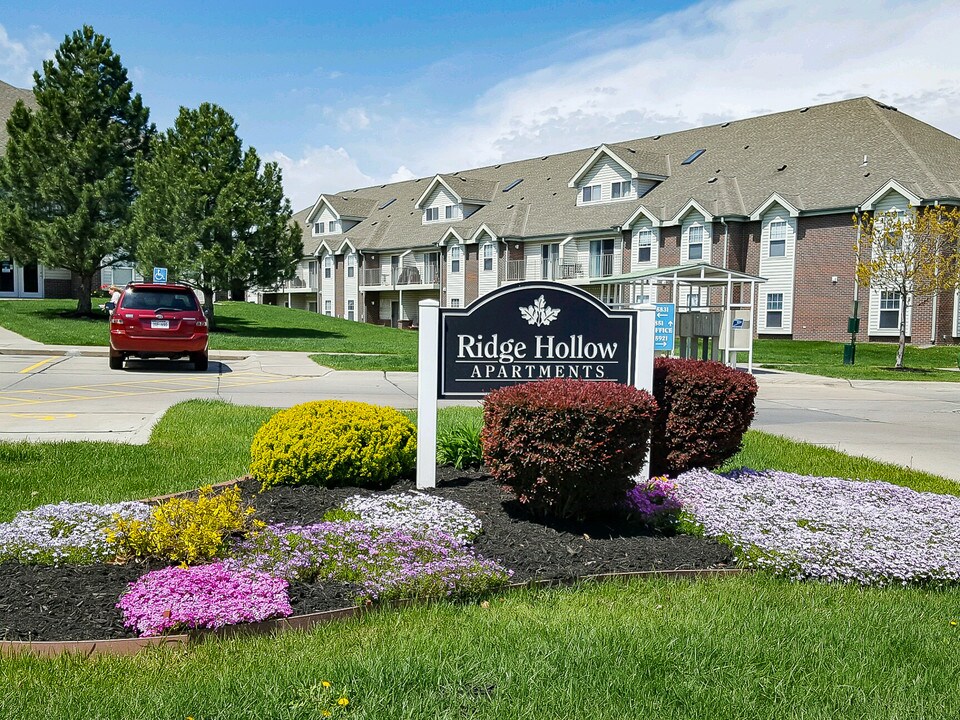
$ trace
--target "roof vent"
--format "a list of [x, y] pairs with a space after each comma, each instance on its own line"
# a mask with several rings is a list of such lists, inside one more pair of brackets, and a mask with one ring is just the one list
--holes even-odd
[[380, 186], [381, 189], [385, 188], [385, 184], [383, 185]]
[[683, 161], [682, 161], [681, 165], [687, 165], [691, 164], [697, 160], [705, 151], [705, 149], [699, 149], [695, 151]]
[[506, 193], [507, 192], [515, 187], [520, 184], [523, 180], [523, 178], [520, 178], [515, 180], [506, 187], [502, 192]]
[[657, 140], [661, 139], [662, 136], [661, 135], [657, 135], [653, 137], [653, 140]]
[[514, 204], [509, 204], [507, 207], [507, 209], [512, 209], [514, 208]]
[[501, 164], [498, 164], [494, 166], [495, 169], [499, 169], [501, 166]]
[[870, 176], [871, 173], [869, 172], [867, 172], [863, 174], [865, 178]]
[[726, 122], [720, 125], [722, 126], [720, 127], [724, 128], [728, 127], [730, 124], [730, 122]]
[[799, 110], [800, 113], [806, 113], [809, 109], [809, 107], [804, 107]]
[[543, 161], [544, 161], [549, 158], [549, 154], [548, 156], [544, 156], [540, 159]]
[[750, 148], [750, 145], [745, 145], [743, 149], [746, 150]]
[[378, 221], [373, 221], [371, 224], [371, 226], [374, 226], [378, 224]]
[[636, 154], [637, 151], [633, 148], [627, 148], [627, 150], [631, 153]]
[[415, 181], [415, 183], [419, 183], [422, 179], [423, 178], [417, 178]]
[[716, 177], [712, 177], [707, 181], [709, 185], [716, 182], [718, 178]]
[[379, 206], [378, 210], [382, 210], [386, 208], [390, 205], [395, 202], [397, 198], [394, 198], [387, 201], [381, 205]]
[[785, 164], [784, 164], [777, 168], [778, 173], [786, 169], [787, 165]]

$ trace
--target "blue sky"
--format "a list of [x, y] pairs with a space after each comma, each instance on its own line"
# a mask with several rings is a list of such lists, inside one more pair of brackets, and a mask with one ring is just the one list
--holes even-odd
[[110, 38], [160, 129], [170, 126], [180, 106], [195, 107], [204, 100], [221, 104], [237, 119], [241, 137], [265, 158], [280, 162], [295, 210], [306, 206], [319, 194], [578, 148], [866, 94], [960, 136], [960, 49], [949, 36], [960, 15], [954, 0], [707, 0], [703, 2], [506, 2], [442, 3], [353, 1], [330, 3], [220, 1], [147, 3], [6, 1], [0, 13], [0, 79], [23, 88], [32, 86], [31, 74], [68, 34], [86, 22]]

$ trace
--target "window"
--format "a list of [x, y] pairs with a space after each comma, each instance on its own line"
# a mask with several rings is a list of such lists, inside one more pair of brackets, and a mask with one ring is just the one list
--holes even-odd
[[898, 329], [900, 316], [900, 295], [895, 291], [881, 291], [880, 296], [879, 329]]
[[627, 198], [631, 193], [632, 185], [632, 181], [624, 181], [622, 182], [614, 182], [611, 187], [611, 198], [614, 199]]
[[451, 271], [453, 273], [460, 273], [461, 247], [458, 245], [452, 245], [450, 249]]
[[452, 298], [450, 301], [450, 306], [454, 308], [459, 308], [461, 305], [461, 300], [458, 298]]
[[482, 253], [483, 255], [483, 271], [492, 271], [493, 267], [493, 263], [494, 247], [492, 243], [487, 243], [483, 245]]
[[548, 280], [555, 280], [559, 275], [558, 271], [560, 251], [560, 247], [557, 242], [552, 244], [545, 244], [541, 246], [541, 279]]
[[766, 328], [782, 328], [783, 293], [768, 293], [766, 296]]
[[601, 185], [583, 186], [582, 195], [582, 200], [584, 203], [589, 202], [595, 202], [601, 199]]
[[351, 253], [346, 256], [346, 270], [348, 278], [352, 278], [355, 276], [356, 262], [356, 254]]
[[428, 222], [437, 221], [439, 218], [439, 208], [435, 207], [431, 208], [427, 208], [425, 211], [425, 221]]
[[699, 225], [695, 225], [688, 228], [688, 260], [701, 260], [703, 257], [703, 226]]
[[324, 222], [315, 222], [313, 230], [314, 234], [324, 234]]
[[773, 220], [769, 226], [769, 257], [785, 257], [787, 227], [787, 223], [782, 220]]
[[332, 278], [333, 266], [333, 257], [329, 255], [324, 257], [323, 265], [324, 267], [324, 278], [328, 279]]
[[649, 228], [644, 228], [639, 230], [637, 235], [638, 257], [638, 262], [650, 262], [652, 258], [653, 230]]
[[445, 208], [445, 219], [454, 219], [454, 206], [448, 204]]
[[332, 316], [332, 300], [324, 300], [324, 315]]
[[614, 247], [614, 239], [606, 239], [604, 240], [594, 240], [590, 242], [590, 277], [605, 277], [613, 275]]
[[347, 301], [347, 320], [355, 320], [355, 301], [351, 299]]
[[327, 231], [329, 233], [335, 233], [336, 231], [336, 222], [331, 220], [328, 224]]

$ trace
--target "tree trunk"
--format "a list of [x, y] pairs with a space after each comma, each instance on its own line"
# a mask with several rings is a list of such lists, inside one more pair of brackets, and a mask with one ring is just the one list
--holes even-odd
[[906, 332], [905, 328], [906, 320], [906, 297], [901, 294], [901, 299], [899, 317], [899, 339], [895, 365], [895, 369], [902, 369], [906, 338]]
[[210, 287], [201, 287], [199, 288], [204, 295], [204, 311], [208, 320], [208, 327], [212, 330], [215, 322], [214, 313], [214, 290]]
[[76, 315], [89, 315], [92, 311], [91, 299], [92, 275], [83, 275], [82, 273], [79, 277], [78, 296]]

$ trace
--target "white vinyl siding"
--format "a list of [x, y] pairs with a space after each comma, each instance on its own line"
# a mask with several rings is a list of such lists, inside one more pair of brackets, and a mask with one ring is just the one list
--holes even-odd
[[[772, 204], [761, 217], [759, 274], [768, 280], [760, 287], [761, 305], [758, 314], [757, 329], [760, 333], [783, 334], [792, 334], [792, 313], [795, 293], [794, 288], [797, 226], [796, 218], [792, 218], [786, 210], [777, 204]], [[780, 325], [767, 325], [768, 315], [765, 309], [765, 298], [771, 295], [780, 296], [780, 309], [771, 312], [780, 312]], [[782, 237], [783, 255], [776, 255], [779, 251], [777, 239]], [[771, 239], [773, 239], [773, 250], [771, 254]]]
[[632, 254], [631, 269], [633, 270], [657, 267], [659, 262], [659, 237], [658, 228], [653, 227], [649, 219], [644, 219], [632, 228]]
[[[480, 257], [479, 264], [478, 291], [480, 297], [494, 290], [498, 287], [499, 274], [498, 269], [498, 244], [488, 235], [484, 234], [480, 239], [479, 250]], [[491, 269], [487, 271], [486, 267], [488, 263], [484, 259], [491, 256]]]
[[312, 233], [314, 236], [321, 235], [334, 234], [339, 232], [339, 224], [335, 216], [327, 205], [323, 204], [321, 210], [314, 216], [312, 226]]
[[[711, 252], [712, 234], [710, 224], [706, 223], [702, 215], [695, 210], [691, 210], [684, 218], [681, 225], [681, 245], [680, 260], [681, 264], [697, 263], [702, 262], [711, 263]], [[700, 246], [700, 257], [691, 258], [690, 247], [692, 237]]]
[[955, 291], [954, 300], [953, 337], [960, 337], [960, 289]]
[[[47, 268], [41, 266], [43, 271], [43, 278], [50, 280], [56, 279], [59, 280], [70, 280], [72, 276], [70, 271], [62, 268]], [[142, 276], [138, 273], [134, 271], [134, 278], [137, 280], [143, 280]], [[101, 283], [106, 283], [106, 280], [102, 280]], [[116, 285], [120, 283], [112, 283]]]
[[[447, 247], [446, 257], [447, 263], [446, 267], [447, 279], [447, 303], [450, 307], [453, 299], [458, 299], [462, 302], [464, 295], [465, 275], [464, 268], [465, 254], [461, 245], [454, 243]], [[457, 271], [453, 270], [455, 266], [460, 266]]]
[[[431, 222], [456, 222], [463, 219], [463, 209], [454, 196], [443, 185], [438, 185], [423, 205], [424, 215], [424, 223]], [[447, 207], [451, 207], [451, 216], [447, 217]], [[436, 215], [431, 220], [430, 215]]]
[[[636, 182], [632, 181], [630, 173], [619, 164], [603, 154], [581, 179], [577, 187], [577, 204], [580, 205], [633, 199], [637, 197]], [[612, 183], [630, 183], [629, 193], [616, 198], [612, 196]], [[593, 188], [599, 188], [599, 196], [594, 192], [590, 192], [590, 200], [585, 200], [583, 190], [588, 187]]]
[[[356, 253], [348, 251], [344, 259], [344, 277], [343, 279], [345, 303], [356, 302], [359, 298], [359, 273], [357, 269], [357, 257]], [[351, 268], [353, 277], [350, 276]]]
[[[335, 296], [335, 267], [334, 256], [325, 252], [321, 259], [321, 271], [320, 290], [324, 303], [324, 314], [333, 315], [333, 306], [332, 302]], [[328, 302], [330, 310], [328, 313]]]
[[[888, 323], [881, 323], [881, 318], [888, 321], [892, 312], [893, 297], [887, 295], [885, 299], [880, 295], [886, 288], [871, 286], [869, 296], [868, 331], [870, 335], [889, 336], [899, 336], [899, 322], [895, 323], [893, 327], [880, 327]], [[910, 210], [908, 199], [892, 189], [882, 197], [876, 204], [873, 211], [875, 216], [894, 211], [908, 214]], [[910, 336], [912, 332], [912, 298], [908, 297], [906, 309], [906, 335]]]

